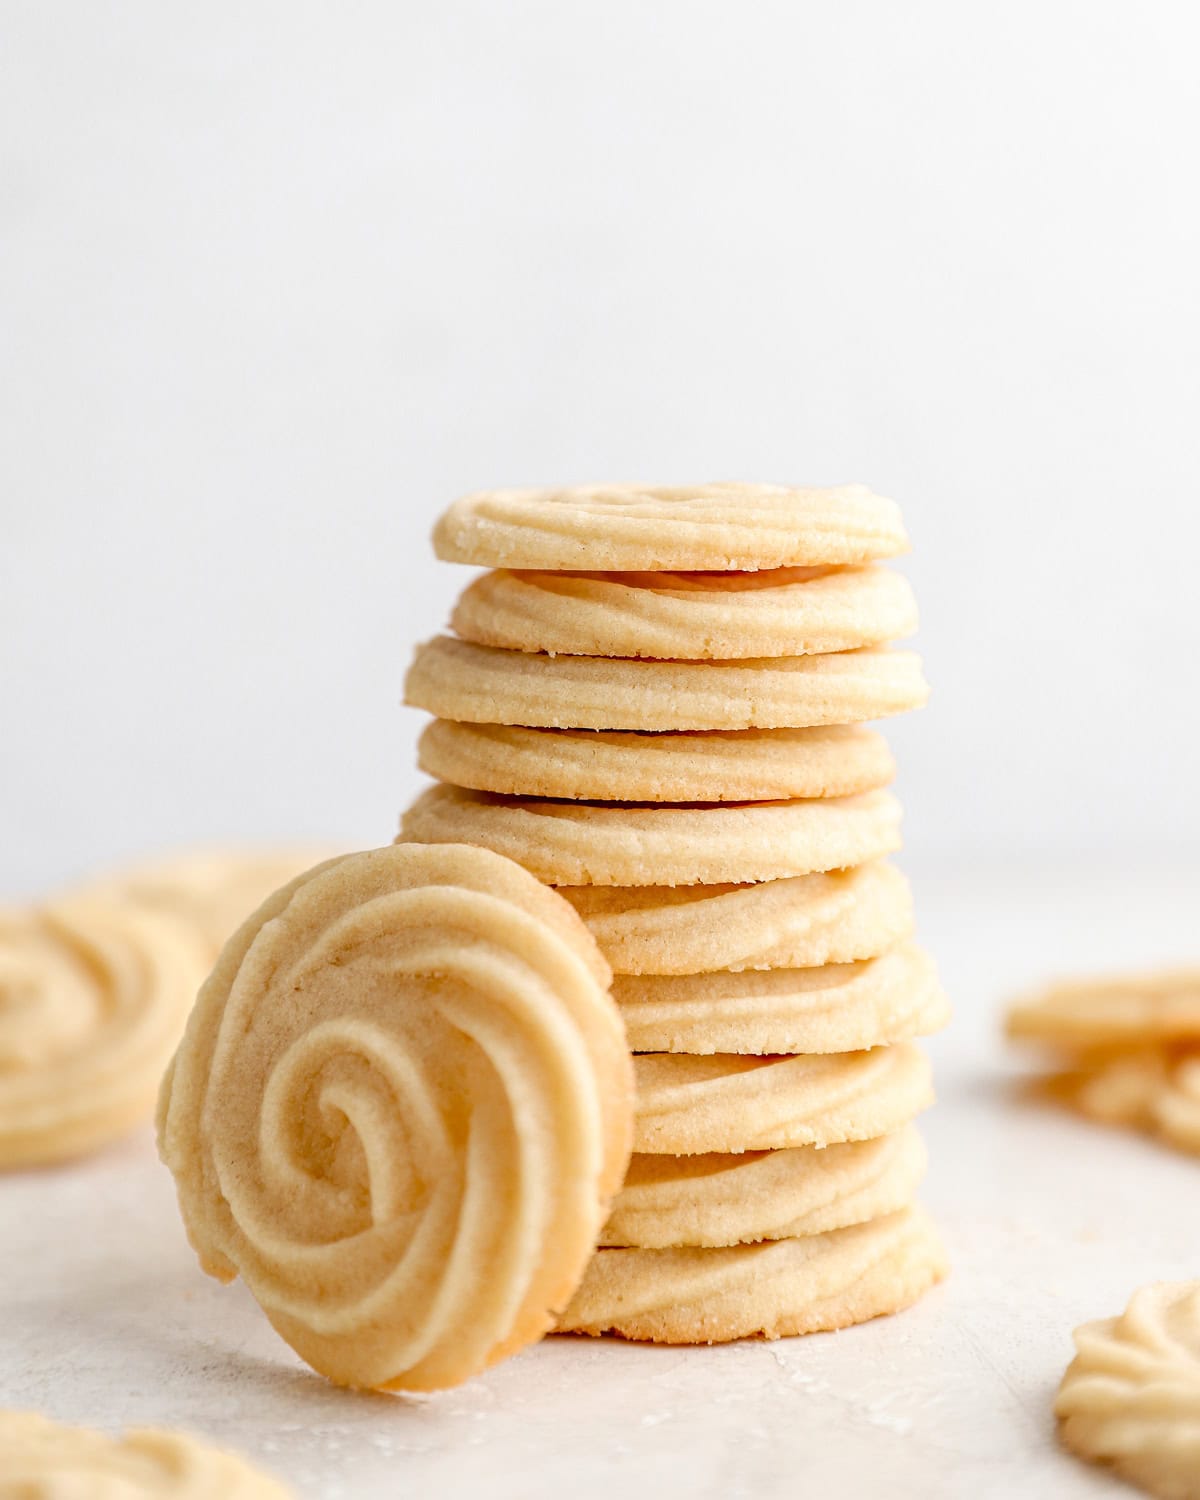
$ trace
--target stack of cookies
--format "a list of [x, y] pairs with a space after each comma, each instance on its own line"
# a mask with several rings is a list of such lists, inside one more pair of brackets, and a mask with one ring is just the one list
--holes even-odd
[[452, 614], [455, 633], [421, 647], [406, 683], [406, 701], [437, 716], [421, 737], [420, 766], [440, 781], [404, 815], [401, 842], [477, 844], [509, 856], [563, 893], [587, 923], [612, 967], [636, 1072], [635, 1155], [595, 1256], [559, 1327], [681, 1343], [799, 1333], [854, 1323], [910, 1304], [945, 1272], [937, 1233], [913, 1202], [925, 1156], [912, 1119], [933, 1100], [927, 1061], [913, 1040], [945, 1024], [948, 1010], [930, 959], [913, 941], [909, 885], [885, 857], [899, 846], [900, 807], [886, 788], [895, 770], [886, 743], [866, 722], [921, 706], [928, 694], [918, 657], [885, 644], [915, 630], [916, 608], [906, 580], [878, 563], [908, 549], [898, 508], [859, 485], [828, 490], [725, 484], [674, 488], [603, 487], [480, 494], [454, 504], [434, 533], [439, 557], [490, 568], [468, 587]]

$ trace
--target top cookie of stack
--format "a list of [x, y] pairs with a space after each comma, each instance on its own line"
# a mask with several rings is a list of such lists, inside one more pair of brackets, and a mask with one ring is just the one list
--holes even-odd
[[906, 580], [878, 563], [909, 546], [897, 506], [859, 485], [826, 490], [723, 484], [681, 488], [602, 487], [476, 494], [454, 504], [434, 532], [439, 557], [494, 568], [470, 584], [452, 613], [454, 632], [420, 647], [406, 683], [406, 701], [437, 716], [420, 738], [420, 766], [440, 781], [405, 813], [401, 841], [478, 843], [511, 857], [567, 895], [612, 963], [639, 1082], [634, 1164], [603, 1241], [591, 1267], [562, 1327], [684, 1342], [838, 1326], [905, 1305], [942, 1273], [937, 1236], [910, 1203], [924, 1158], [909, 1122], [931, 1099], [927, 1063], [910, 1041], [944, 1023], [946, 1006], [929, 958], [911, 942], [912, 902], [904, 877], [883, 859], [900, 845], [891, 753], [868, 721], [922, 706], [928, 693], [918, 657], [886, 645], [916, 630], [916, 605]]

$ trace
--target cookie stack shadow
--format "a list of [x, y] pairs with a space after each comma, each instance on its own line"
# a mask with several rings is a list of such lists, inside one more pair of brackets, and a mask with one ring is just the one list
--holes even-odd
[[[829, 492], [718, 485], [683, 491], [590, 490], [508, 499], [476, 496], [449, 511], [436, 535], [440, 556], [495, 566], [469, 584], [452, 614], [453, 632], [420, 648], [406, 683], [406, 701], [436, 715], [420, 739], [419, 764], [439, 782], [404, 814], [402, 841], [480, 844], [513, 858], [562, 892], [585, 920], [611, 965], [637, 1076], [636, 1152], [584, 1280], [558, 1325], [564, 1330], [687, 1343], [833, 1329], [906, 1307], [945, 1273], [939, 1236], [914, 1199], [927, 1162], [913, 1119], [933, 1101], [929, 1065], [915, 1039], [943, 1026], [949, 1013], [932, 961], [913, 939], [913, 904], [906, 877], [886, 858], [900, 846], [900, 807], [888, 788], [895, 769], [886, 741], [867, 722], [921, 706], [928, 694], [918, 657], [888, 644], [914, 632], [917, 612], [908, 582], [880, 562], [908, 548], [895, 506], [857, 486]], [[541, 505], [576, 528], [565, 542], [523, 521]]]

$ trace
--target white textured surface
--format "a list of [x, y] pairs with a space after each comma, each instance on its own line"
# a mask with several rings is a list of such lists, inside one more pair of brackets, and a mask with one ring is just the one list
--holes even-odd
[[341, 1393], [305, 1371], [261, 1319], [245, 1291], [208, 1282], [193, 1264], [147, 1134], [87, 1166], [0, 1180], [0, 1405], [39, 1408], [68, 1422], [181, 1424], [262, 1460], [312, 1498], [484, 1494], [506, 1500], [668, 1497], [875, 1496], [1001, 1500], [1124, 1493], [1119, 1486], [1059, 1453], [1053, 1439], [1050, 1398], [1070, 1354], [1070, 1329], [1084, 1319], [1118, 1312], [1139, 1283], [1198, 1274], [1200, 1163], [1023, 1102], [993, 1024], [1003, 996], [1048, 972], [1185, 957], [1200, 897], [1200, 861], [1196, 873], [1139, 878], [1138, 872], [957, 875], [917, 882], [924, 927], [960, 1011], [953, 1031], [935, 1043], [942, 1101], [926, 1123], [934, 1165], [925, 1199], [943, 1221], [956, 1266], [951, 1280], [914, 1311], [843, 1334], [691, 1351], [554, 1339], [461, 1391], [420, 1400]]

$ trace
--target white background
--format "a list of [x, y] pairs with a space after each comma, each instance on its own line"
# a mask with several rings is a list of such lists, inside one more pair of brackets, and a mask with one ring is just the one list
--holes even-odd
[[419, 720], [397, 706], [412, 644], [439, 627], [461, 576], [431, 560], [427, 531], [443, 504], [472, 486], [606, 479], [862, 480], [902, 501], [911, 528], [934, 707], [893, 729], [903, 766], [911, 861], [1183, 860], [1200, 845], [1196, 758], [1200, 197], [1196, 194], [1196, 10], [1185, 3], [701, 3], [697, 0], [180, 5], [3, 0], [0, 93], [3, 728], [0, 738], [0, 882], [13, 893], [151, 845], [238, 836], [322, 835], [384, 843], [416, 784], [411, 745]]

